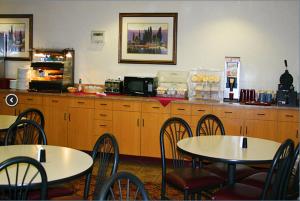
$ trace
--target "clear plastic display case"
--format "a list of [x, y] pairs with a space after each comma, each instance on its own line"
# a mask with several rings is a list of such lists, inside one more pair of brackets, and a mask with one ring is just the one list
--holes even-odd
[[189, 74], [189, 72], [185, 71], [158, 71], [157, 77], [158, 79], [157, 96], [164, 97], [186, 98], [188, 93], [188, 87], [187, 83]]
[[192, 70], [190, 73], [188, 81], [189, 92], [188, 94], [189, 100], [210, 100], [221, 101], [223, 98], [223, 89], [222, 85], [223, 71], [219, 71], [202, 69], [197, 69], [199, 70]]

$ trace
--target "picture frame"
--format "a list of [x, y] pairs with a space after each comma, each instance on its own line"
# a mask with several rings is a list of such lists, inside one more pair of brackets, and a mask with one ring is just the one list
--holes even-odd
[[20, 61], [27, 61], [31, 60], [33, 43], [33, 14], [0, 14], [0, 55], [2, 55], [5, 60]]
[[176, 65], [177, 61], [177, 29], [178, 13], [119, 13], [119, 38], [118, 61], [120, 63], [152, 64], [159, 64]]

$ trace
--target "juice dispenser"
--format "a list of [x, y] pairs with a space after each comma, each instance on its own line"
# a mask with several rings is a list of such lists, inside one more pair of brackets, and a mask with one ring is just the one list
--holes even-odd
[[239, 89], [240, 69], [240, 57], [225, 57], [225, 74], [224, 72], [225, 77], [224, 82], [225, 80], [224, 97], [224, 102], [238, 102], [239, 98]]

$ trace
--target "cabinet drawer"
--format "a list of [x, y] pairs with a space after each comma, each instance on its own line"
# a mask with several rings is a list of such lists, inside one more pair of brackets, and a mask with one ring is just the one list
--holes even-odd
[[104, 110], [96, 109], [94, 115], [94, 119], [105, 120], [112, 120], [112, 111], [110, 110]]
[[117, 101], [117, 100], [113, 102], [113, 110], [126, 111], [141, 111], [141, 103], [136, 101]]
[[69, 98], [61, 97], [51, 97], [45, 96], [44, 99], [45, 105], [48, 106], [63, 107], [65, 107], [69, 105], [69, 100], [70, 100]]
[[161, 113], [165, 114], [170, 113], [170, 104], [169, 104], [166, 106], [165, 107], [158, 102], [143, 102], [142, 105], [142, 112], [149, 113]]
[[41, 105], [43, 103], [43, 99], [42, 96], [38, 96], [22, 95], [18, 95], [19, 103], [25, 104], [36, 105]]
[[299, 122], [299, 111], [297, 110], [280, 110], [282, 109], [278, 110], [278, 120], [280, 121], [295, 122]]
[[199, 116], [200, 119], [203, 115], [207, 114], [211, 114], [212, 112], [212, 106], [210, 105], [198, 105], [194, 104], [191, 106], [192, 110], [191, 108], [192, 112], [192, 116], [193, 115]]
[[187, 104], [173, 103], [171, 105], [171, 114], [180, 115], [191, 115], [191, 105]]
[[274, 109], [247, 109], [246, 112], [246, 119], [259, 120], [276, 120], [276, 110]]
[[94, 128], [94, 135], [100, 136], [104, 133], [107, 132], [112, 133], [112, 121], [100, 120], [95, 120], [94, 123], [95, 121]]
[[72, 98], [71, 100], [70, 107], [88, 108], [94, 108], [94, 101], [93, 99], [77, 98]]
[[232, 107], [218, 106], [214, 106], [213, 109], [213, 114], [220, 118], [224, 118], [222, 117], [229, 118], [238, 118], [242, 117], [243, 110], [236, 107]]
[[101, 99], [99, 100], [95, 100], [95, 109], [110, 110], [112, 109], [112, 101], [110, 100], [105, 100]]

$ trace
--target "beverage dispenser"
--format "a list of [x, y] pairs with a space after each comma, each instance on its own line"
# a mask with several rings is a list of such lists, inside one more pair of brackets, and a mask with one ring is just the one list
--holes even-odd
[[240, 57], [225, 57], [225, 74], [224, 72], [225, 77], [224, 82], [225, 80], [224, 95], [224, 102], [238, 102], [239, 98], [239, 89], [240, 69]]

